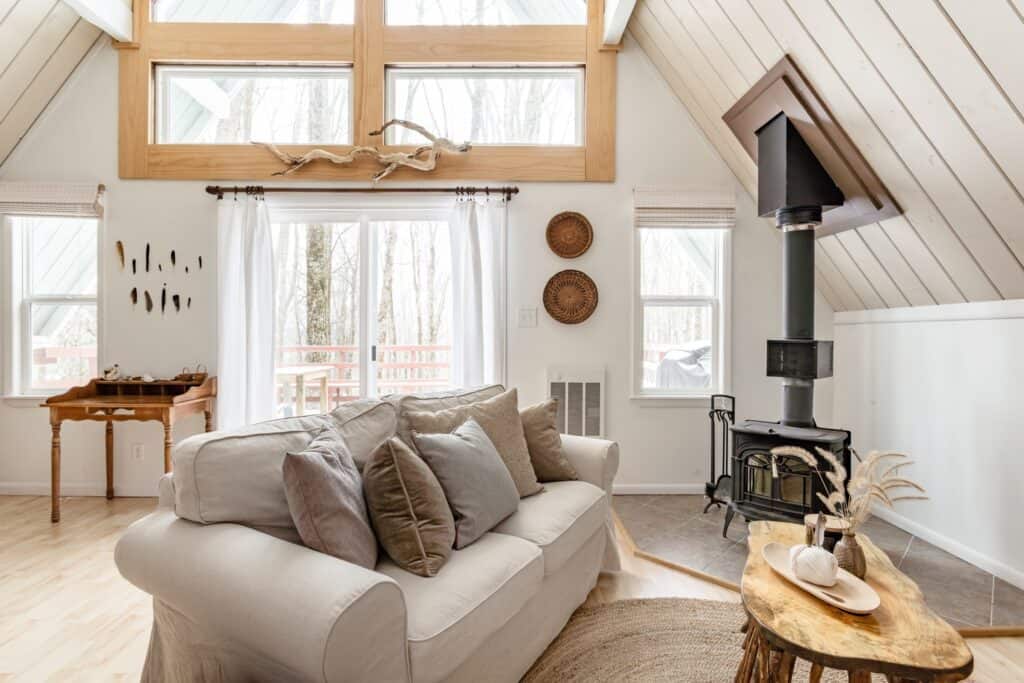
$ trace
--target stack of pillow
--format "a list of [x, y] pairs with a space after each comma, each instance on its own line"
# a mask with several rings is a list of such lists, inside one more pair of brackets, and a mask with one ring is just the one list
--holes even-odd
[[431, 412], [402, 410], [398, 434], [377, 447], [360, 472], [342, 438], [331, 427], [320, 431], [303, 451], [286, 455], [283, 468], [286, 497], [297, 530], [306, 546], [371, 569], [377, 565], [378, 544], [399, 567], [423, 576], [435, 576], [453, 551], [468, 546], [517, 510], [519, 499], [543, 492], [543, 482], [577, 479], [577, 473], [563, 454], [556, 422], [557, 404], [553, 399], [520, 411], [515, 388], [482, 401]]

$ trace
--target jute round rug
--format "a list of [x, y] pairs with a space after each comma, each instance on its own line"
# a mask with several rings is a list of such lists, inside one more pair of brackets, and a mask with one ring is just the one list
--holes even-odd
[[[734, 603], [675, 598], [625, 600], [577, 610], [561, 633], [524, 677], [524, 683], [591, 683], [628, 681], [688, 683], [724, 683], [733, 681], [741, 658], [743, 638], [740, 628], [746, 619], [742, 606]], [[848, 677], [844, 673], [826, 669], [822, 682], [845, 683]], [[808, 681], [809, 664], [799, 661], [792, 681]]]

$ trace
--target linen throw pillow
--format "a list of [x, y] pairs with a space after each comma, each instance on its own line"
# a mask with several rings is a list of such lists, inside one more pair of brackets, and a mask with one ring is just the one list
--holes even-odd
[[369, 569], [376, 567], [378, 551], [377, 541], [371, 528], [364, 498], [361, 477], [343, 438], [334, 429], [323, 429], [301, 452], [287, 452], [282, 465], [285, 494], [294, 524], [304, 544], [313, 549]]
[[517, 404], [517, 391], [512, 389], [489, 399], [468, 405], [454, 407], [436, 412], [408, 412], [406, 416], [411, 431], [421, 434], [450, 433], [471, 418], [480, 425], [494, 446], [512, 477], [520, 497], [530, 496], [544, 490], [538, 481], [532, 465]]
[[517, 510], [519, 497], [514, 481], [488, 436], [477, 422], [471, 418], [449, 434], [428, 434], [412, 433], [418, 452], [437, 477], [454, 514], [456, 534], [455, 549], [461, 549], [468, 546]]
[[523, 409], [520, 414], [531, 461], [539, 482], [552, 482], [578, 479], [578, 473], [563, 453], [561, 439], [556, 422], [558, 410], [558, 403], [556, 399], [551, 399]]
[[381, 545], [395, 563], [406, 570], [424, 577], [435, 576], [447, 560], [455, 541], [455, 528], [453, 515], [440, 484], [426, 463], [398, 438], [392, 437], [376, 449], [369, 459], [363, 471], [364, 490], [371, 519]]

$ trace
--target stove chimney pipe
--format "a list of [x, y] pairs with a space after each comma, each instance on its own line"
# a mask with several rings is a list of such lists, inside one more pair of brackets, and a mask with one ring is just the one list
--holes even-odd
[[785, 114], [780, 114], [758, 130], [758, 207], [760, 216], [774, 216], [778, 228], [783, 232], [783, 340], [768, 340], [768, 376], [783, 377], [782, 423], [789, 426], [813, 427], [813, 381], [818, 378], [831, 376], [832, 360], [831, 342], [814, 341], [814, 317], [815, 231], [821, 224], [823, 211], [843, 204], [844, 196]]

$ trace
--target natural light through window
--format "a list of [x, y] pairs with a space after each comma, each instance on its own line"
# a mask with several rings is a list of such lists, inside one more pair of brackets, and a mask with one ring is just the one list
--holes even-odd
[[[451, 252], [447, 220], [430, 216], [415, 220], [385, 215], [364, 215], [333, 222], [283, 222], [274, 224], [275, 285], [277, 298], [275, 327], [278, 413], [285, 416], [319, 412], [321, 388], [326, 385], [329, 409], [362, 396], [432, 391], [449, 387], [451, 346]], [[370, 264], [369, 272], [361, 272], [360, 263]], [[319, 372], [326, 372], [326, 381], [321, 383]]]
[[[582, 68], [440, 68], [432, 69], [410, 68], [388, 69], [387, 117], [412, 120], [455, 141], [469, 141], [482, 145], [583, 145], [583, 118], [584, 73]], [[423, 140], [414, 133], [393, 128], [388, 142], [392, 144], [420, 144]]]
[[639, 228], [637, 232], [639, 277], [639, 389], [642, 394], [665, 395], [704, 395], [718, 391], [721, 377], [720, 358], [720, 338], [724, 230], [670, 228]]
[[587, 20], [586, 0], [386, 0], [386, 22], [393, 25], [584, 25]]
[[336, 67], [306, 67], [161, 65], [156, 67], [157, 127], [157, 143], [226, 144], [247, 144], [251, 142], [343, 144], [351, 144], [351, 69]]
[[276, 0], [261, 2], [244, 2], [237, 0], [151, 0], [153, 21], [164, 22], [287, 23], [309, 24], [316, 23], [352, 24], [354, 16], [354, 0]]
[[9, 348], [18, 348], [18, 355], [11, 364], [18, 369], [15, 380], [17, 393], [32, 394], [52, 393], [86, 382], [97, 375], [98, 318], [97, 313], [97, 254], [98, 224], [96, 219], [63, 217], [9, 217], [14, 281], [10, 282], [16, 316], [13, 326], [17, 331], [9, 340]]

